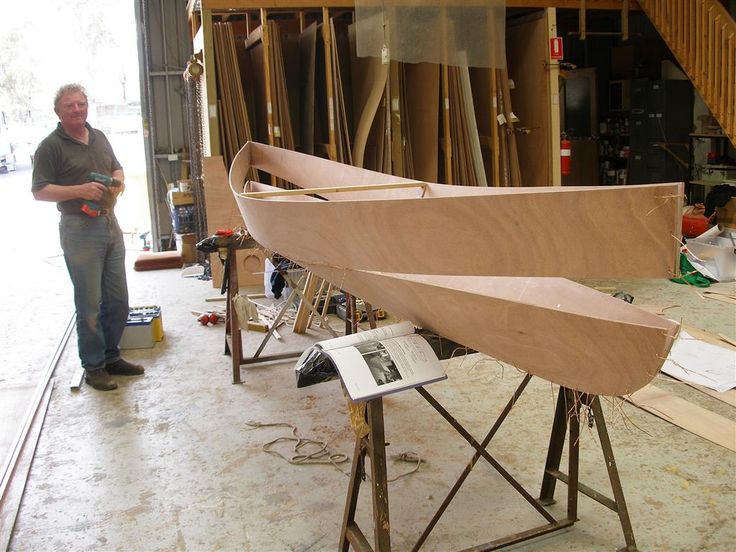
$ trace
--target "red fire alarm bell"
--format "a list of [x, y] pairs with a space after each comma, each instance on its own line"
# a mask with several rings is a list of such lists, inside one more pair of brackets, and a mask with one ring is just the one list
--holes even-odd
[[563, 46], [563, 42], [562, 37], [551, 37], [550, 40], [550, 60], [562, 60], [564, 57]]

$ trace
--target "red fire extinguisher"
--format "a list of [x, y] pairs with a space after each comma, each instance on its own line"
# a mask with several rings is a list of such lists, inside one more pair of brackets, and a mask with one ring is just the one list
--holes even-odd
[[571, 142], [567, 138], [565, 134], [563, 134], [560, 144], [560, 160], [561, 176], [569, 176], [571, 173]]

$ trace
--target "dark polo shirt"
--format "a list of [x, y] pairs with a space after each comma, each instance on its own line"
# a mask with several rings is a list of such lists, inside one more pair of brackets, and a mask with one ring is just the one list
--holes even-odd
[[[114, 171], [122, 168], [113, 151], [112, 147], [104, 134], [86, 123], [89, 134], [89, 144], [84, 144], [70, 137], [59, 123], [56, 129], [39, 144], [34, 156], [32, 183], [32, 191], [36, 192], [44, 188], [47, 184], [66, 185], [77, 185], [90, 181], [90, 172], [96, 172], [110, 176]], [[64, 213], [76, 214], [81, 212], [82, 198], [57, 203], [58, 210]], [[107, 192], [99, 203], [99, 207], [109, 209], [114, 206], [115, 199], [111, 193]]]

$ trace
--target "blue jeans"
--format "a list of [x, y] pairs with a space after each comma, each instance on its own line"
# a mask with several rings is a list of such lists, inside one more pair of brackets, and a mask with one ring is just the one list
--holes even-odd
[[120, 358], [119, 343], [126, 325], [129, 311], [125, 263], [125, 251], [123, 235], [114, 214], [92, 217], [81, 214], [62, 214], [60, 224], [60, 240], [66, 263], [74, 288], [74, 297], [77, 316], [78, 351], [82, 366], [86, 369], [97, 370]]

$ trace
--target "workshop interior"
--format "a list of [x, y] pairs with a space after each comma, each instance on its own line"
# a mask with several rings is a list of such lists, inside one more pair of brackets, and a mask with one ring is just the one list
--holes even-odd
[[[0, 71], [0, 189], [8, 254], [2, 284], [7, 293], [0, 391], [0, 550], [288, 551], [518, 550], [523, 551], [724, 551], [736, 549], [736, 53], [736, 0], [192, 0], [89, 3], [75, 0], [47, 5], [49, 20], [18, 6], [0, 34], [9, 62]], [[85, 315], [77, 309], [81, 293], [63, 228], [69, 219], [93, 226], [114, 220], [124, 243], [128, 317], [113, 356], [142, 369], [111, 375], [116, 386], [96, 384], [83, 357]], [[107, 138], [122, 171], [84, 168], [85, 185], [100, 190], [71, 209], [65, 199], [36, 201], [49, 156], [44, 144], [67, 123], [56, 89], [78, 79], [88, 105], [87, 128]], [[106, 325], [109, 280], [102, 279], [101, 322]], [[100, 138], [78, 139], [63, 138], [88, 151]]]

